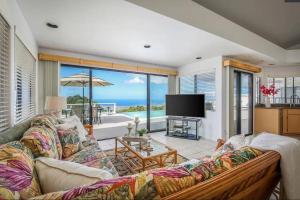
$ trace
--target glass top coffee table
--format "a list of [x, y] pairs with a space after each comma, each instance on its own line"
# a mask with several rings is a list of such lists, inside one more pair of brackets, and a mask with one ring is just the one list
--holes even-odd
[[115, 155], [116, 159], [121, 159], [124, 163], [131, 171], [133, 173], [137, 173], [149, 169], [159, 167], [163, 167], [169, 164], [177, 164], [177, 150], [171, 148], [153, 139], [150, 139], [148, 145], [137, 142], [130, 142], [126, 141], [123, 137], [117, 137], [115, 140]]

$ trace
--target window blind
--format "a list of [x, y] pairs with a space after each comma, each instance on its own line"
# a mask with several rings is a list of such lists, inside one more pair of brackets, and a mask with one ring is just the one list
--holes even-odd
[[216, 102], [216, 91], [215, 76], [215, 72], [210, 72], [208, 73], [203, 73], [196, 75], [196, 88], [197, 94], [205, 94], [206, 109], [209, 110], [214, 110], [216, 106], [215, 104]]
[[10, 51], [10, 28], [8, 24], [2, 16], [0, 14], [0, 95], [0, 133], [10, 127], [10, 122], [10, 77], [9, 63]]
[[190, 76], [186, 76], [180, 77], [180, 94], [194, 94], [195, 92], [195, 79], [194, 75]]
[[15, 36], [15, 65], [16, 63], [15, 72], [15, 87], [16, 93], [15, 116], [15, 122], [16, 124], [25, 120], [35, 115], [36, 113], [35, 103], [36, 93], [36, 63], [34, 58], [29, 51], [17, 36]]

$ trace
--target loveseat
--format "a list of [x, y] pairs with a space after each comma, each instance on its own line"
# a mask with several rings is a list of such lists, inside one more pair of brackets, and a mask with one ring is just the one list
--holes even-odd
[[[279, 165], [280, 155], [273, 151], [264, 152], [250, 147], [244, 147], [240, 149], [228, 151], [221, 146], [221, 150], [217, 151], [211, 158], [194, 162], [188, 162], [168, 167], [155, 169], [128, 176], [119, 177], [112, 163], [94, 140], [91, 138], [82, 144], [81, 150], [64, 158], [47, 152], [43, 152], [43, 156], [39, 156], [40, 153], [35, 150], [33, 146], [38, 145], [51, 149], [47, 144], [38, 144], [32, 140], [32, 136], [40, 137], [37, 135], [28, 133], [28, 130], [39, 131], [47, 130], [45, 135], [53, 135], [51, 144], [56, 146], [59, 141], [55, 135], [58, 131], [54, 131], [54, 125], [59, 122], [52, 116], [38, 116], [32, 120], [17, 126], [5, 132], [0, 135], [0, 158], [0, 199], [75, 199], [231, 199], [267, 199], [277, 184], [280, 178], [280, 174]], [[41, 157], [48, 157], [56, 159], [62, 159], [106, 171], [110, 173], [112, 177], [61, 191], [54, 191], [50, 193], [43, 193], [43, 188], [41, 188], [40, 177], [36, 170], [37, 160]], [[46, 138], [38, 138], [37, 141], [42, 141]], [[67, 153], [73, 152], [67, 148]], [[65, 177], [57, 177], [57, 179], [62, 179]], [[38, 127], [37, 129], [31, 127]]]

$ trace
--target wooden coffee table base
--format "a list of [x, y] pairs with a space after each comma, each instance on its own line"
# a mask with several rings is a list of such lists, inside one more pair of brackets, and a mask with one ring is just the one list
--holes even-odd
[[[124, 141], [123, 142], [120, 138], [116, 138], [115, 143], [115, 155], [116, 159], [121, 159], [124, 163], [130, 170], [132, 173], [136, 173], [150, 169], [156, 167], [165, 167], [167, 160], [170, 164], [171, 163], [177, 164], [177, 151], [173, 149], [170, 148], [170, 150], [163, 153], [151, 156], [143, 157], [140, 153], [136, 151], [131, 147]], [[124, 147], [117, 147], [119, 142]]]

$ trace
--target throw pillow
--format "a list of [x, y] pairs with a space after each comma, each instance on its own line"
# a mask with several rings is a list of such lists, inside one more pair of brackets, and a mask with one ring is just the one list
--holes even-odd
[[59, 153], [57, 147], [57, 143], [55, 137], [56, 132], [51, 129], [43, 126], [42, 127], [36, 126], [37, 127], [32, 127], [25, 132], [21, 140], [20, 140], [22, 144], [23, 144], [30, 149], [33, 154], [35, 158], [41, 156], [45, 157], [49, 157], [58, 159], [60, 158]]
[[72, 123], [62, 123], [64, 124], [59, 124], [55, 126], [57, 129], [65, 130], [69, 129], [73, 129], [77, 127]]
[[231, 169], [254, 158], [263, 154], [263, 152], [257, 149], [251, 147], [247, 147], [247, 146], [233, 151], [227, 152], [218, 156], [214, 158], [213, 159], [216, 165], [221, 168], [225, 170]]
[[67, 123], [74, 125], [77, 129], [79, 134], [80, 141], [82, 142], [86, 141], [86, 136], [88, 133], [81, 122], [79, 118], [75, 115], [74, 115], [70, 117], [63, 120], [65, 121], [62, 122]]
[[35, 116], [35, 118], [46, 118], [54, 125], [58, 124], [58, 119], [56, 115], [51, 113], [47, 114], [40, 114]]
[[70, 129], [64, 130], [59, 128], [57, 132], [62, 146], [62, 157], [65, 158], [66, 158], [72, 155], [80, 150], [81, 145], [78, 131], [76, 130], [78, 129]]
[[5, 144], [0, 147], [0, 199], [16, 199], [20, 198], [23, 199], [28, 199], [42, 194], [39, 185], [38, 179], [34, 167], [34, 161], [29, 155], [18, 148], [16, 148], [9, 144]]
[[31, 127], [38, 126], [44, 126], [49, 128], [53, 130], [54, 131], [56, 131], [55, 124], [53, 124], [53, 121], [52, 123], [50, 119], [49, 121], [49, 117], [44, 115], [37, 115], [39, 116], [35, 116], [32, 120], [31, 123]]
[[239, 149], [247, 144], [246, 143], [245, 135], [236, 135], [231, 137], [230, 137], [228, 141], [225, 142], [226, 145], [231, 144], [235, 150]]
[[36, 161], [35, 165], [39, 179], [42, 190], [44, 194], [52, 192], [67, 190], [71, 189], [71, 188], [94, 183], [100, 180], [113, 178], [113, 176], [108, 172], [104, 170], [94, 168], [85, 166], [77, 163], [72, 162], [40, 157]]

